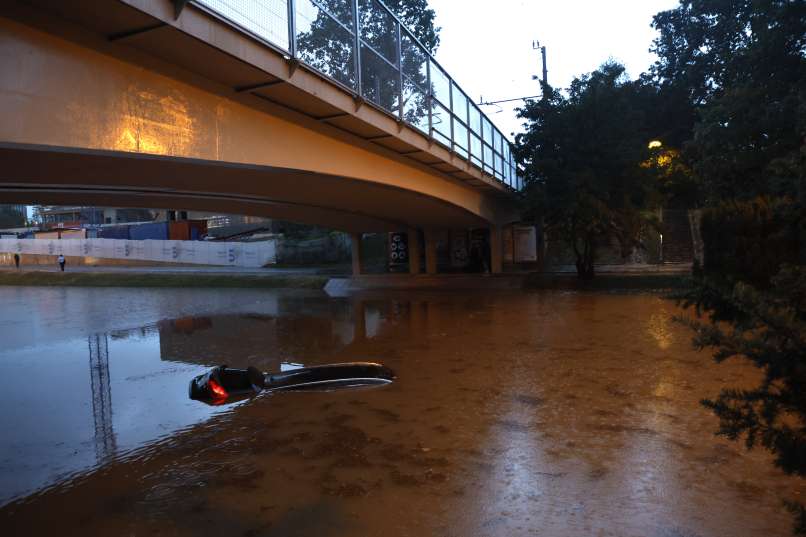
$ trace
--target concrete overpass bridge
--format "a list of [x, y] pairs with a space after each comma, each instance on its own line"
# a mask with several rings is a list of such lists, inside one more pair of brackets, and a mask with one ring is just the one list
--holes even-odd
[[436, 272], [435, 238], [438, 229], [489, 228], [493, 271], [501, 271], [501, 227], [518, 219], [513, 195], [522, 187], [508, 142], [406, 28], [378, 0], [81, 0], [6, 0], [0, 10], [0, 203], [72, 203], [127, 207], [170, 207], [258, 215], [319, 225], [354, 233], [408, 230], [414, 255], [423, 231], [427, 272]]

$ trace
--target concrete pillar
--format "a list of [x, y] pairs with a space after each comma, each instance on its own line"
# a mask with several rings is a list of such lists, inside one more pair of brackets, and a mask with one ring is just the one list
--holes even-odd
[[426, 274], [437, 274], [437, 241], [435, 232], [432, 230], [425, 230], [424, 234], [425, 238], [425, 254]]
[[490, 229], [490, 236], [491, 272], [494, 274], [502, 273], [503, 269], [503, 231], [501, 226], [492, 225]]
[[420, 273], [420, 243], [418, 230], [414, 228], [409, 228], [407, 233], [408, 237], [409, 272], [414, 275]]
[[353, 276], [359, 276], [361, 273], [361, 243], [362, 233], [351, 233], [351, 242], [352, 264], [352, 272]]

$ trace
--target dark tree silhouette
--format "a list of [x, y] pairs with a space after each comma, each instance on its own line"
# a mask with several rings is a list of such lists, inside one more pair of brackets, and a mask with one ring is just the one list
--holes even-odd
[[[774, 453], [776, 465], [788, 473], [806, 477], [806, 271], [804, 267], [806, 159], [806, 3], [802, 0], [682, 0], [678, 8], [655, 15], [654, 26], [661, 32], [653, 47], [659, 58], [648, 76], [663, 92], [684, 96], [696, 114], [689, 140], [684, 144], [683, 157], [702, 191], [702, 234], [705, 246], [704, 265], [697, 270], [694, 286], [684, 295], [684, 303], [695, 306], [705, 319], [687, 321], [697, 331], [696, 345], [713, 349], [715, 360], [746, 359], [762, 371], [762, 382], [753, 389], [725, 389], [714, 399], [703, 401], [719, 418], [719, 433], [733, 439], [743, 438], [748, 448], [760, 445]], [[795, 532], [806, 533], [806, 511], [801, 504], [789, 503], [796, 516]]]
[[645, 210], [655, 203], [658, 190], [648, 144], [651, 135], [644, 110], [653, 100], [653, 89], [641, 83], [627, 80], [623, 66], [610, 62], [590, 74], [575, 78], [565, 95], [545, 85], [543, 99], [527, 102], [519, 116], [527, 120], [526, 132], [516, 137], [517, 155], [524, 167], [526, 184], [525, 197], [528, 211], [542, 219], [547, 232], [565, 241], [575, 253], [578, 276], [582, 279], [593, 279], [597, 247], [613, 238], [618, 241], [624, 254], [639, 243], [640, 232], [651, 219]]

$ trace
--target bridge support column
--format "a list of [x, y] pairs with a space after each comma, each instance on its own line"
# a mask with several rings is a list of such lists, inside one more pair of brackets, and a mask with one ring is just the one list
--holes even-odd
[[437, 251], [436, 244], [437, 240], [435, 232], [432, 230], [425, 230], [424, 234], [425, 238], [425, 254], [426, 274], [437, 274]]
[[359, 276], [361, 273], [361, 243], [362, 233], [351, 233], [351, 242], [352, 264], [352, 276]]
[[492, 274], [498, 274], [503, 272], [503, 231], [501, 226], [493, 225], [490, 229], [490, 236], [491, 270]]
[[411, 275], [420, 274], [420, 243], [418, 230], [414, 228], [409, 228], [407, 232], [408, 238], [409, 271]]

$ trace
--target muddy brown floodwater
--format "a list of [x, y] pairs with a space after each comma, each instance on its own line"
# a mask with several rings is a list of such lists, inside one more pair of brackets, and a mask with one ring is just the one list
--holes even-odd
[[[316, 292], [243, 290], [0, 288], [0, 372], [5, 410], [0, 416], [0, 522], [4, 535], [420, 536], [570, 536], [731, 537], [789, 534], [792, 520], [781, 502], [799, 497], [803, 483], [774, 469], [767, 454], [714, 436], [717, 421], [697, 402], [727, 385], [747, 385], [757, 380], [753, 369], [740, 363], [713, 364], [707, 352], [693, 351], [687, 329], [672, 322], [675, 305], [655, 294], [549, 292], [481, 294], [441, 293], [397, 293], [334, 298]], [[187, 400], [187, 381], [213, 364], [254, 365], [266, 370], [353, 360], [377, 360], [396, 370], [398, 381], [386, 387], [351, 391], [273, 394], [217, 408]]]

